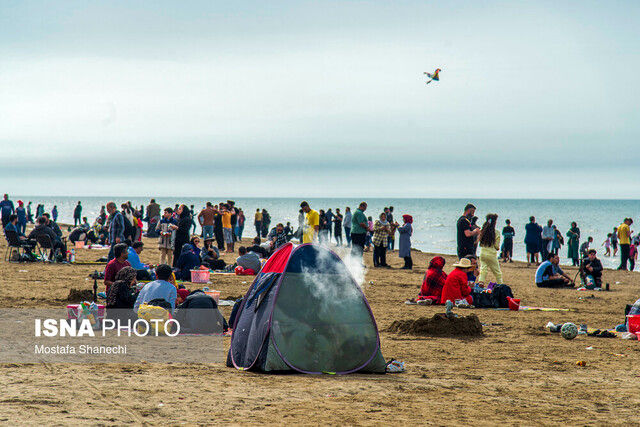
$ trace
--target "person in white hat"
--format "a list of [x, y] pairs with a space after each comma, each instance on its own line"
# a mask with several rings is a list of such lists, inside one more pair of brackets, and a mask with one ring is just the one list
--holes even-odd
[[473, 302], [471, 295], [471, 289], [468, 285], [467, 276], [467, 272], [474, 268], [471, 262], [468, 258], [463, 258], [453, 265], [454, 269], [447, 277], [442, 292], [440, 304], [444, 304], [449, 300], [454, 304], [459, 300], [466, 300], [470, 306]]

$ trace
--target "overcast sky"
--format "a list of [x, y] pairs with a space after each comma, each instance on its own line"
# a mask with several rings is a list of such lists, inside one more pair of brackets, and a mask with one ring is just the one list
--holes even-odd
[[[640, 2], [564, 1], [535, 2], [317, 1], [268, 2], [166, 1], [4, 1], [0, 14], [0, 192], [43, 195], [270, 196], [331, 197], [526, 197], [637, 198], [640, 177], [639, 142]], [[441, 80], [425, 86], [423, 72], [442, 67]]]

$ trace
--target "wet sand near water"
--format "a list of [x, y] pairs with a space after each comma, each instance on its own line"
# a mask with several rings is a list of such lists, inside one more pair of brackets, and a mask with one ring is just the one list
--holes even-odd
[[[416, 296], [431, 254], [414, 252], [414, 270], [404, 271], [396, 252], [390, 252], [387, 260], [395, 269], [369, 269], [363, 286], [381, 332], [383, 356], [404, 361], [408, 370], [403, 374], [330, 376], [270, 375], [236, 371], [221, 364], [114, 364], [92, 365], [70, 364], [0, 364], [0, 381], [3, 391], [0, 400], [0, 422], [46, 424], [170, 424], [251, 423], [280, 424], [483, 424], [640, 424], [640, 342], [580, 336], [570, 342], [544, 329], [545, 323], [568, 321], [606, 329], [624, 321], [624, 307], [640, 297], [639, 274], [605, 270], [604, 281], [611, 283], [611, 292], [538, 289], [533, 283], [534, 268], [521, 263], [502, 264], [504, 278], [524, 305], [569, 308], [571, 312], [517, 312], [482, 309], [469, 310], [455, 309], [456, 314], [476, 314], [484, 325], [482, 337], [428, 337], [385, 332], [394, 321], [429, 317], [444, 311], [442, 306], [409, 306], [402, 302]], [[66, 306], [70, 288], [91, 289], [93, 282], [86, 276], [102, 266], [80, 265], [21, 264], [0, 262], [0, 307], [48, 308]], [[211, 287], [221, 291], [221, 298], [243, 295], [251, 281], [251, 277], [215, 275]], [[160, 257], [154, 239], [146, 239], [142, 262], [157, 263]], [[92, 261], [108, 252], [84, 249], [77, 251], [79, 261]], [[454, 258], [446, 255], [445, 271], [450, 271]], [[366, 264], [371, 267], [371, 252], [365, 254]], [[226, 318], [232, 308], [220, 307]], [[587, 362], [585, 368], [575, 365], [580, 359]], [[3, 253], [7, 245], [3, 238], [0, 249]], [[236, 256], [224, 255], [229, 263]], [[573, 277], [576, 269], [565, 269]], [[224, 338], [226, 350], [231, 339]]]

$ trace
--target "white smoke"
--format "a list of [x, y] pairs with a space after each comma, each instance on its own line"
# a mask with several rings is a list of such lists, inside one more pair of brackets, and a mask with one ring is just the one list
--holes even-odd
[[356, 300], [361, 298], [361, 294], [358, 290], [363, 290], [364, 281], [366, 270], [361, 261], [351, 257], [349, 248], [330, 248], [326, 245], [321, 246], [326, 249], [333, 249], [336, 254], [341, 258], [348, 272], [355, 281], [358, 287], [350, 286], [342, 286], [336, 285], [336, 280], [351, 281], [350, 277], [336, 277], [335, 259], [328, 251], [322, 250], [318, 251], [317, 269], [309, 269], [303, 267], [302, 272], [305, 276], [305, 279], [313, 284], [310, 288], [311, 293], [321, 301], [325, 303], [333, 305], [338, 304], [351, 304]]

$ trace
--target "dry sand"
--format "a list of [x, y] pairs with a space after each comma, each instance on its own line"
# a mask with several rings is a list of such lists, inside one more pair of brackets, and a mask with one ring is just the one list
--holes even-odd
[[[640, 342], [581, 336], [569, 342], [544, 330], [545, 323], [567, 321], [602, 328], [622, 323], [625, 304], [634, 302], [639, 295], [638, 273], [606, 271], [603, 278], [612, 285], [612, 292], [537, 289], [531, 282], [535, 269], [518, 262], [503, 266], [505, 280], [525, 305], [571, 308], [571, 312], [517, 312], [473, 309], [484, 325], [484, 337], [474, 338], [417, 337], [381, 332], [383, 355], [406, 362], [406, 374], [329, 376], [269, 375], [237, 371], [221, 364], [203, 365], [155, 364], [10, 364], [0, 365], [0, 423], [64, 424], [83, 423], [112, 425], [125, 423], [154, 424], [266, 423], [271, 424], [497, 424], [640, 424]], [[95, 266], [0, 263], [0, 307], [62, 307], [71, 287], [90, 289], [93, 282], [85, 280]], [[398, 270], [402, 263], [395, 251], [387, 256], [395, 270], [370, 269], [366, 276], [365, 292], [381, 331], [387, 329], [393, 321], [429, 316], [443, 311], [442, 307], [408, 306], [403, 301], [417, 294], [430, 254], [414, 253], [414, 271]], [[216, 276], [213, 287], [222, 291], [222, 297], [242, 295], [247, 289], [246, 277]], [[142, 255], [143, 261], [157, 263], [159, 256], [153, 240], [145, 240], [147, 247]], [[80, 249], [78, 260], [94, 260], [106, 252]], [[448, 272], [454, 257], [446, 255]], [[578, 359], [588, 362], [585, 367], [576, 366]], [[365, 260], [370, 266], [372, 253], [366, 253]], [[228, 316], [231, 308], [223, 307], [223, 315]], [[469, 309], [456, 312], [469, 315]]]

